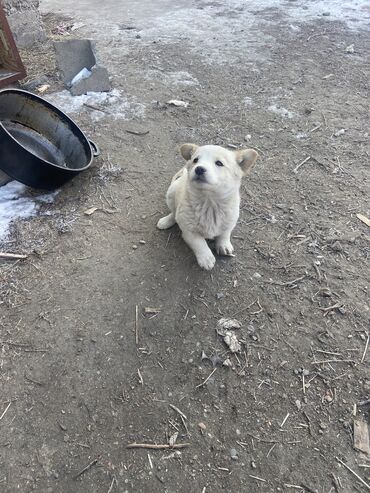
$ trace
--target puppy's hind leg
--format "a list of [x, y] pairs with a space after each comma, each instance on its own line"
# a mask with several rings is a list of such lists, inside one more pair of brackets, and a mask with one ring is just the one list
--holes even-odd
[[171, 228], [176, 222], [175, 217], [173, 213], [170, 213], [170, 214], [160, 219], [159, 220], [157, 224], [157, 228], [163, 230]]

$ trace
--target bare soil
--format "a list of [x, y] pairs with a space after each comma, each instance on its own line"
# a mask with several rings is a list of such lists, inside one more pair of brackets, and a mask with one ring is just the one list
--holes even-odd
[[[113, 75], [113, 85], [136, 102], [145, 103], [145, 116], [119, 120], [109, 115], [93, 122], [89, 107], [72, 116], [100, 146], [103, 152], [93, 167], [62, 189], [53, 204], [43, 205], [43, 215], [14, 224], [11, 237], [1, 250], [28, 253], [26, 261], [0, 263], [0, 382], [0, 491], [5, 492], [151, 492], [289, 492], [347, 493], [369, 489], [336, 459], [340, 459], [369, 484], [370, 458], [353, 448], [353, 418], [369, 421], [369, 407], [358, 404], [370, 398], [369, 299], [370, 230], [355, 214], [369, 215], [369, 30], [354, 30], [325, 16], [309, 22], [289, 22], [277, 7], [257, 10], [258, 46], [238, 43], [244, 34], [238, 32], [222, 46], [223, 31], [203, 33], [218, 38], [217, 53], [225, 59], [216, 63], [215, 50], [205, 43], [203, 53], [195, 53], [190, 40], [157, 34], [150, 42], [133, 18], [113, 33], [95, 31], [102, 60]], [[172, 174], [183, 164], [176, 148], [185, 141], [258, 148], [260, 157], [254, 172], [243, 184], [241, 217], [233, 236], [236, 258], [219, 258], [211, 274], [200, 270], [177, 229], [158, 231], [154, 224], [166, 210], [164, 195]], [[220, 317], [236, 317], [243, 325], [236, 333], [243, 346], [240, 354], [231, 354], [215, 330]], [[33, 51], [31, 73], [55, 80], [48, 46]], [[220, 7], [221, 2], [195, 2], [200, 10], [215, 8], [213, 16], [225, 18], [225, 31], [242, 12]], [[187, 448], [160, 450], [126, 448], [129, 443], [166, 444], [178, 432], [176, 444], [189, 444]], [[199, 84], [171, 85], [168, 74], [189, 72]], [[190, 102], [187, 108], [170, 107], [166, 102], [174, 98]], [[77, 35], [86, 37], [93, 26], [87, 25]], [[99, 207], [90, 217], [83, 213], [90, 207]], [[59, 16], [49, 16], [49, 31]], [[270, 111], [286, 108], [291, 114]], [[355, 53], [345, 51], [353, 43]], [[138, 136], [128, 131], [148, 132]]]

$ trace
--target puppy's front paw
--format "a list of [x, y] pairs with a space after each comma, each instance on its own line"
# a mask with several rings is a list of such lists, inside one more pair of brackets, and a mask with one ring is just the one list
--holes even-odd
[[210, 250], [209, 250], [197, 256], [197, 260], [200, 267], [206, 270], [210, 270], [214, 267], [216, 260], [214, 256]]
[[216, 241], [216, 251], [218, 255], [231, 256], [233, 256], [234, 249], [230, 241], [228, 240], [224, 241]]
[[157, 228], [163, 230], [167, 229], [173, 226], [175, 223], [176, 222], [174, 217], [173, 214], [169, 214], [169, 215], [164, 217], [160, 219], [159, 220], [157, 224]]

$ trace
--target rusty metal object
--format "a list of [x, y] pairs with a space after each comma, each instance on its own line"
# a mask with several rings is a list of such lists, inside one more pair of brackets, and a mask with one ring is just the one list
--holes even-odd
[[0, 87], [8, 85], [13, 82], [23, 79], [26, 75], [26, 71], [22, 62], [7, 20], [0, 0]]

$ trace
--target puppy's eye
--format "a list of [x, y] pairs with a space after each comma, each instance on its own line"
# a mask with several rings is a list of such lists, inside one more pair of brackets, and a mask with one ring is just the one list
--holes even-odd
[[216, 165], [221, 167], [224, 166], [222, 162], [218, 160], [218, 161], [215, 162]]
[[194, 157], [193, 163], [197, 163], [199, 160], [199, 159], [197, 156], [195, 159]]

